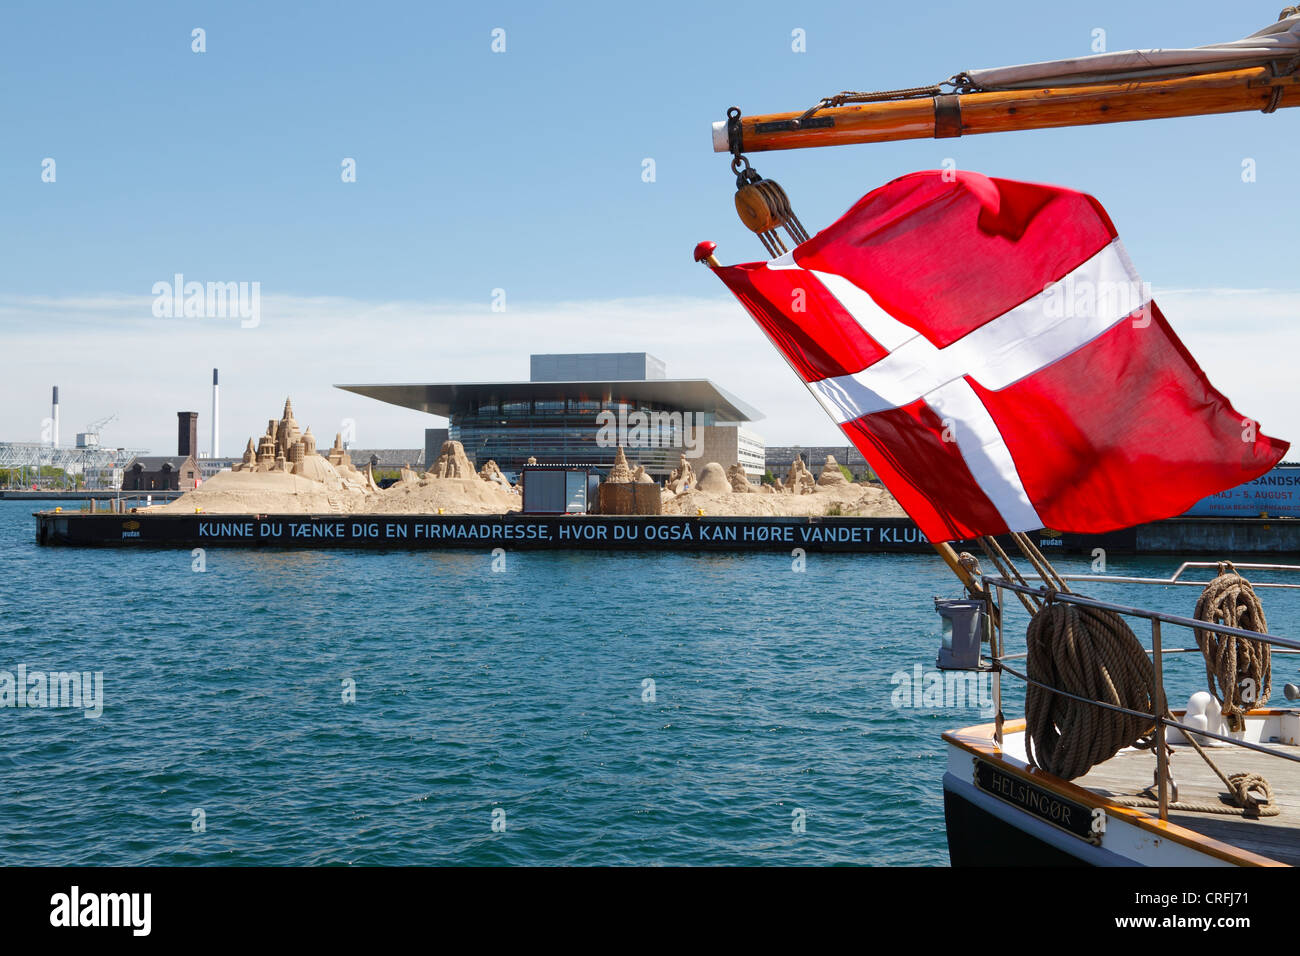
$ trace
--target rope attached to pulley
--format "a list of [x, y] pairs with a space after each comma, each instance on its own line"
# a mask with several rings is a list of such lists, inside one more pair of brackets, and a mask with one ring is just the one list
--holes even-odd
[[[1266, 702], [1271, 694], [1271, 646], [1264, 642], [1196, 628], [1194, 636], [1205, 658], [1209, 690], [1220, 703], [1223, 718], [1230, 729], [1235, 732], [1245, 729], [1245, 712]], [[1238, 574], [1229, 562], [1219, 564], [1219, 575], [1205, 587], [1197, 603], [1194, 615], [1197, 620], [1263, 633], [1268, 632], [1262, 604], [1249, 582]]]
[[743, 145], [739, 131], [740, 110], [732, 106], [728, 111], [729, 136], [732, 144], [733, 157], [731, 167], [736, 176], [735, 207], [743, 223], [758, 236], [769, 256], [775, 258], [785, 254], [788, 250], [778, 231], [783, 227], [795, 246], [811, 238], [793, 211], [788, 196], [779, 184], [758, 174], [742, 151]]

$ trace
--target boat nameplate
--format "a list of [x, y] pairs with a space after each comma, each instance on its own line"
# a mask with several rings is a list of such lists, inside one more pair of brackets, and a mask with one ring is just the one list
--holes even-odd
[[1099, 827], [1094, 824], [1093, 808], [1065, 798], [1046, 788], [1033, 784], [1019, 776], [1005, 771], [989, 761], [976, 757], [974, 763], [974, 783], [978, 789], [1059, 829], [1089, 843], [1100, 845], [1104, 824]]

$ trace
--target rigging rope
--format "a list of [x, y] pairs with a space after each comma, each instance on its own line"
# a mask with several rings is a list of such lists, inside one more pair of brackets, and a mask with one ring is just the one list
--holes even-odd
[[[1231, 730], [1240, 732], [1245, 726], [1244, 713], [1268, 700], [1271, 692], [1271, 647], [1265, 642], [1197, 629], [1194, 635], [1205, 658], [1207, 679], [1210, 691], [1221, 704], [1222, 716]], [[1197, 602], [1194, 617], [1199, 620], [1262, 633], [1267, 633], [1267, 625], [1260, 600], [1247, 580], [1238, 574], [1230, 563], [1220, 563], [1218, 576], [1206, 586]]]
[[[1154, 683], [1151, 661], [1128, 625], [1113, 611], [1050, 602], [1032, 618], [1027, 631], [1027, 676], [1047, 687], [1029, 683], [1026, 692], [1027, 750], [1030, 764], [1068, 781], [1083, 775], [1094, 766], [1113, 757], [1119, 750], [1150, 738], [1154, 730], [1152, 694]], [[1054, 688], [1095, 701], [1145, 713], [1141, 716], [1121, 713], [1058, 694], [1046, 688]]]
[[[1145, 715], [1154, 709], [1154, 671], [1147, 653], [1123, 619], [1115, 612], [1052, 602], [1049, 593], [1048, 604], [1032, 618], [1027, 633], [1026, 676], [1046, 686], [1030, 683], [1026, 690], [1027, 752], [1029, 763], [1066, 780], [1075, 779], [1130, 745], [1145, 749], [1155, 746], [1153, 718]], [[1212, 692], [1216, 685], [1234, 691], [1222, 705], [1225, 718], [1231, 717], [1244, 727], [1244, 711], [1268, 697], [1270, 674], [1269, 644], [1197, 629], [1197, 641], [1205, 656]], [[1263, 609], [1250, 584], [1225, 562], [1199, 598], [1195, 614], [1198, 620], [1266, 632]], [[1224, 804], [1171, 801], [1169, 810], [1242, 815], [1251, 819], [1279, 814], [1270, 785], [1263, 776], [1249, 771], [1225, 775], [1191, 733], [1185, 737], [1228, 790]], [[1158, 808], [1158, 800], [1144, 796], [1113, 798], [1120, 805]], [[1142, 713], [1129, 715], [1064, 695], [1068, 694]], [[1242, 690], [1264, 688], [1260, 700], [1243, 700]]]

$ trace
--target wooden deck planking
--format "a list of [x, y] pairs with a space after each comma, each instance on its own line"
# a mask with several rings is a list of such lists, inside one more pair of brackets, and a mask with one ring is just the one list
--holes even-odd
[[[1274, 801], [1282, 811], [1278, 816], [1250, 820], [1240, 816], [1170, 810], [1170, 821], [1200, 834], [1291, 865], [1300, 865], [1300, 763], [1234, 747], [1207, 748], [1207, 752], [1226, 776], [1245, 771], [1261, 774], [1272, 787]], [[1135, 796], [1153, 782], [1156, 763], [1154, 751], [1125, 751], [1072, 782], [1100, 794], [1114, 796]], [[1171, 761], [1172, 775], [1178, 786], [1180, 802], [1221, 804], [1220, 795], [1226, 792], [1223, 784], [1189, 744], [1174, 745]], [[1300, 757], [1300, 747], [1272, 743], [1268, 746]], [[1137, 808], [1155, 817], [1157, 809]]]

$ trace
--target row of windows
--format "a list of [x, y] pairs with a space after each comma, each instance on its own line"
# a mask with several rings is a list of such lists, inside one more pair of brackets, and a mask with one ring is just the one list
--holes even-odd
[[[463, 408], [453, 411], [452, 417], [457, 419], [473, 417], [486, 418], [515, 415], [520, 416], [577, 414], [594, 416], [602, 411], [633, 413], [638, 411], [682, 414], [679, 409], [643, 403], [638, 404], [616, 401], [607, 402], [591, 400], [568, 399], [564, 400], [528, 400], [499, 403], [485, 402], [473, 407]], [[698, 424], [713, 424], [717, 415], [711, 413], [691, 413]]]

